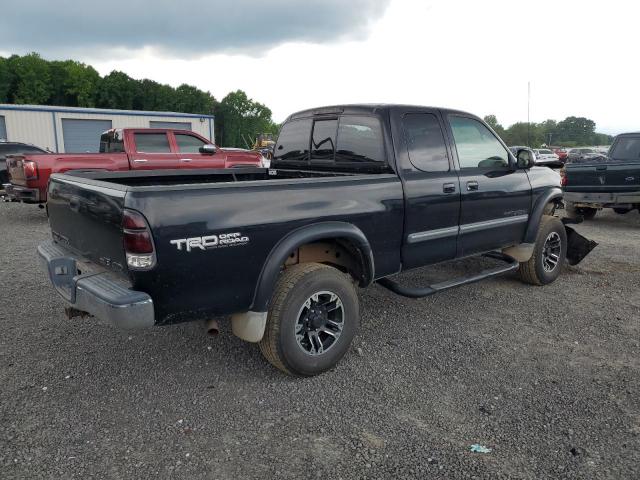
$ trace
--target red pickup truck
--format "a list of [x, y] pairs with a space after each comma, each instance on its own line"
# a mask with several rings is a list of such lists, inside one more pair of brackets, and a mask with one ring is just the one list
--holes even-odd
[[13, 155], [7, 157], [7, 169], [9, 182], [3, 186], [10, 199], [27, 203], [46, 203], [48, 179], [52, 173], [60, 173], [71, 170], [139, 170], [225, 168], [243, 166], [266, 166], [267, 161], [260, 153], [247, 150], [218, 148], [205, 138], [191, 131], [165, 129], [126, 128], [108, 130], [101, 135], [99, 153], [57, 154], [35, 154]]

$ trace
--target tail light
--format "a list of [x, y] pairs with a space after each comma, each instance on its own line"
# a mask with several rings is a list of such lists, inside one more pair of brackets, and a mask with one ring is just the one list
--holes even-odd
[[564, 168], [563, 167], [560, 171], [561, 181], [560, 183], [563, 187], [567, 185], [567, 179], [566, 172]]
[[147, 270], [154, 267], [156, 262], [155, 250], [150, 229], [146, 220], [142, 214], [133, 210], [124, 209], [122, 221], [123, 233], [123, 240], [128, 268], [142, 270]]
[[36, 180], [38, 177], [38, 173], [37, 164], [33, 161], [27, 160], [23, 160], [22, 163], [24, 175], [26, 180]]

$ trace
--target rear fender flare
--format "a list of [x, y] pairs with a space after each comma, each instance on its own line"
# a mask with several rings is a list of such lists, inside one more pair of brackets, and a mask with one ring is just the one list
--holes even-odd
[[541, 220], [544, 213], [545, 206], [551, 202], [561, 200], [563, 195], [562, 191], [558, 186], [550, 188], [540, 195], [533, 206], [529, 220], [523, 243], [535, 243]]
[[346, 239], [353, 243], [361, 256], [362, 276], [359, 280], [360, 286], [368, 286], [374, 279], [374, 263], [372, 249], [364, 233], [358, 228], [352, 224], [344, 222], [331, 221], [313, 224], [296, 229], [288, 234], [276, 244], [269, 254], [260, 275], [255, 292], [251, 310], [259, 312], [266, 312], [282, 266], [294, 250], [303, 245], [316, 241], [326, 239]]

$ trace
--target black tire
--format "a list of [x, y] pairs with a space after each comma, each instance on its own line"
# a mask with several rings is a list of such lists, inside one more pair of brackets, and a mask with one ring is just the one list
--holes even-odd
[[[567, 242], [566, 230], [559, 218], [550, 216], [543, 215], [539, 228], [532, 257], [526, 262], [521, 263], [519, 267], [519, 274], [522, 281], [534, 285], [545, 285], [553, 282], [560, 274], [566, 258]], [[550, 270], [550, 263], [549, 254], [554, 252], [551, 248], [551, 243], [555, 244], [556, 238], [559, 242], [559, 250], [557, 253], [556, 265]]]
[[623, 215], [628, 213], [633, 209], [621, 208], [613, 208], [613, 211], [618, 214]]
[[[293, 266], [285, 270], [279, 279], [272, 298], [264, 335], [259, 344], [263, 356], [273, 365], [287, 374], [299, 376], [313, 376], [329, 370], [334, 367], [347, 351], [359, 327], [359, 303], [356, 289], [350, 277], [333, 267], [316, 263], [307, 263]], [[339, 333], [337, 327], [340, 321], [322, 319], [322, 303], [336, 295], [339, 301], [328, 302], [329, 309], [335, 306], [326, 316], [340, 314], [342, 321]], [[314, 326], [313, 321], [322, 322], [333, 321], [332, 325]], [[333, 329], [333, 337], [325, 333], [328, 328]], [[326, 351], [319, 352], [324, 339]], [[297, 331], [304, 333], [296, 336]], [[312, 298], [315, 294], [317, 303]], [[305, 306], [308, 301], [311, 306]]]
[[568, 217], [572, 218], [576, 218], [581, 215], [585, 220], [590, 220], [594, 218], [598, 210], [599, 209], [587, 207], [577, 207], [571, 202], [565, 200], [565, 209]]

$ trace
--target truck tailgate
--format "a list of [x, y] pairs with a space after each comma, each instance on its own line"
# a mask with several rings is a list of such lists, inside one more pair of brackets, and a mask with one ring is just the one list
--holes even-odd
[[69, 179], [54, 175], [50, 179], [47, 207], [50, 227], [55, 241], [76, 252], [83, 257], [101, 265], [117, 273], [126, 273], [126, 258], [124, 250], [122, 228], [121, 224], [124, 205], [124, 191], [93, 185], [91, 181], [80, 178]]
[[611, 193], [633, 191], [640, 189], [640, 163], [626, 162], [601, 162], [590, 164], [568, 164], [565, 169], [566, 177], [566, 184], [564, 188], [566, 192], [578, 192]]

